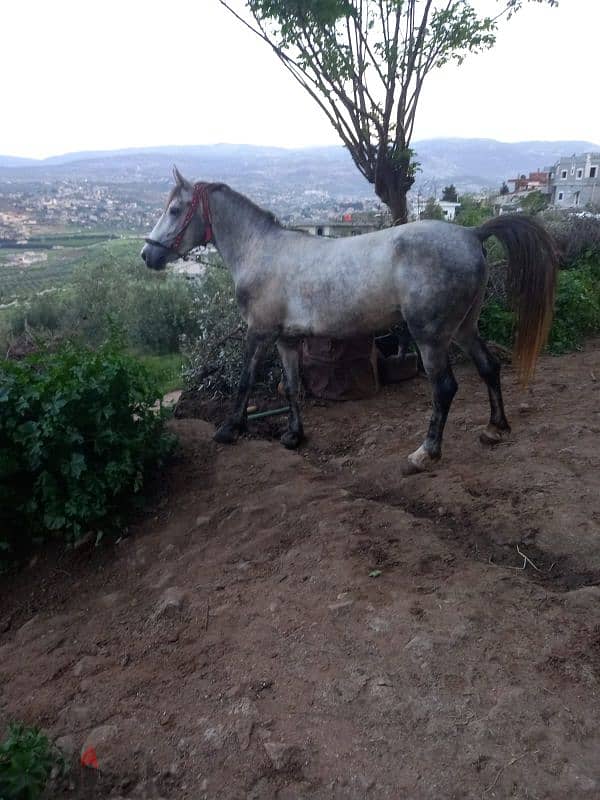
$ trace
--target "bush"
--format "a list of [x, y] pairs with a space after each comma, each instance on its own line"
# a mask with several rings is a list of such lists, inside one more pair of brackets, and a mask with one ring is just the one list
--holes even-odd
[[493, 216], [493, 208], [487, 203], [478, 199], [473, 195], [463, 194], [460, 199], [461, 206], [456, 211], [456, 222], [461, 225], [468, 227], [475, 227], [480, 225]]
[[5, 800], [37, 800], [41, 795], [54, 769], [65, 773], [66, 765], [62, 755], [38, 729], [16, 724], [9, 726], [7, 738], [0, 744], [0, 799]]
[[600, 260], [592, 265], [561, 271], [559, 275], [555, 307], [555, 315], [549, 338], [549, 350], [557, 355], [580, 347], [586, 335], [598, 332], [600, 328]]
[[[571, 269], [559, 271], [553, 323], [549, 334], [548, 347], [549, 353], [560, 354], [579, 348], [587, 335], [591, 335], [600, 331], [600, 259], [584, 259]], [[507, 308], [505, 297], [499, 293], [494, 293], [488, 297], [481, 314], [479, 326], [483, 338], [508, 346], [512, 346], [514, 331], [514, 314]]]
[[0, 547], [9, 560], [23, 557], [38, 543], [55, 536], [72, 543], [90, 531], [98, 535], [118, 529], [131, 505], [140, 492], [149, 469], [157, 465], [173, 446], [172, 437], [164, 432], [164, 414], [150, 409], [158, 396], [157, 388], [142, 365], [112, 341], [95, 352], [79, 346], [65, 344], [55, 353], [41, 352], [18, 362], [4, 361], [0, 367]]
[[514, 326], [514, 314], [501, 302], [496, 299], [492, 299], [484, 305], [479, 322], [479, 327], [482, 338], [487, 341], [491, 341], [509, 347], [512, 345]]
[[582, 216], [571, 212], [550, 210], [543, 213], [542, 219], [546, 227], [556, 240], [560, 251], [562, 266], [566, 268], [577, 267], [582, 259], [586, 261], [600, 261], [600, 218], [586, 215]]

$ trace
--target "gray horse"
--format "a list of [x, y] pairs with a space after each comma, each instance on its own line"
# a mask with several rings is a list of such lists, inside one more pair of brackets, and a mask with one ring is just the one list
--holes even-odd
[[351, 238], [326, 239], [284, 229], [272, 215], [223, 183], [190, 183], [175, 169], [175, 187], [141, 254], [148, 267], [158, 270], [198, 246], [213, 242], [231, 272], [240, 309], [248, 326], [246, 359], [232, 416], [214, 434], [217, 442], [232, 443], [246, 426], [246, 410], [259, 358], [268, 344], [276, 339], [284, 370], [284, 383], [290, 407], [289, 424], [281, 443], [295, 449], [304, 436], [297, 396], [300, 384], [297, 344], [301, 338], [314, 336], [340, 338], [386, 330], [404, 319], [418, 347], [432, 388], [433, 411], [427, 434], [421, 446], [409, 456], [405, 472], [423, 472], [440, 458], [444, 426], [457, 386], [448, 357], [451, 341], [456, 342], [473, 360], [488, 389], [491, 411], [490, 422], [480, 438], [490, 444], [499, 442], [510, 429], [504, 411], [500, 382], [500, 365], [478, 334], [478, 322], [489, 272], [482, 242], [495, 235], [508, 251], [509, 292], [516, 312], [515, 361], [523, 384], [530, 379], [551, 325], [558, 258], [551, 238], [541, 225], [529, 218], [515, 215], [496, 217], [473, 229], [438, 221], [421, 221]]

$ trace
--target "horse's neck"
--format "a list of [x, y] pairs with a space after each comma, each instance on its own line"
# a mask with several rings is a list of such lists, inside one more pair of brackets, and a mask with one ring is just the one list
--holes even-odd
[[256, 252], [257, 244], [257, 236], [264, 236], [265, 225], [263, 215], [256, 207], [245, 198], [227, 187], [212, 192], [210, 199], [210, 206], [215, 243], [220, 254], [230, 270], [235, 282], [244, 266], [248, 266]]

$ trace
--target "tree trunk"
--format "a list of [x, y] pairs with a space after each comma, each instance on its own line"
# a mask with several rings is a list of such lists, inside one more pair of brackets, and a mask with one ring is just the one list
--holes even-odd
[[376, 194], [387, 205], [391, 212], [394, 224], [405, 224], [408, 220], [407, 194], [414, 182], [409, 159], [394, 159], [389, 156], [384, 156], [377, 167], [374, 185]]

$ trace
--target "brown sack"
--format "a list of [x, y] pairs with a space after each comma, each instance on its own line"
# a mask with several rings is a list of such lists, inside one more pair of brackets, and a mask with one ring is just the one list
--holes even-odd
[[302, 341], [302, 373], [304, 386], [307, 393], [313, 397], [330, 400], [353, 400], [366, 398], [375, 394], [378, 389], [377, 371], [373, 337], [362, 337], [341, 340], [315, 337]]

